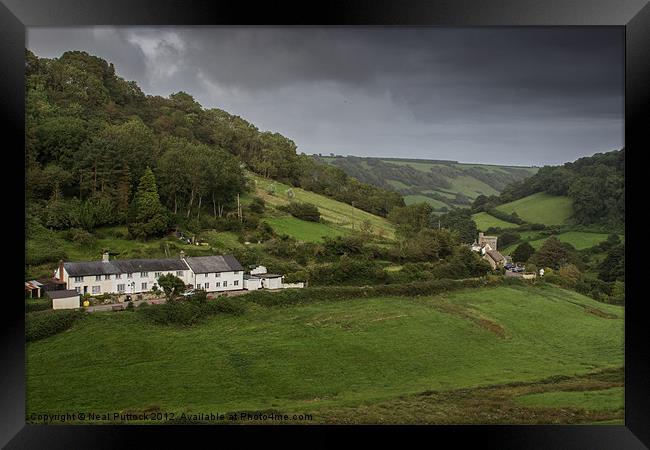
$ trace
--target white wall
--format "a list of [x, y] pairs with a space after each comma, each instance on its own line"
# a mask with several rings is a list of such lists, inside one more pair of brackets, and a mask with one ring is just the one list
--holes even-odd
[[249, 280], [244, 279], [244, 288], [248, 290], [257, 290], [261, 288], [261, 280], [259, 279], [247, 279]]
[[269, 289], [281, 289], [282, 287], [282, 281], [281, 277], [278, 277], [274, 278], [263, 278], [262, 280], [262, 284], [264, 288]]
[[[239, 271], [236, 273], [232, 271], [230, 272], [224, 272], [203, 274], [194, 274], [193, 281], [189, 283], [194, 285], [194, 288], [198, 288], [206, 290], [208, 292], [220, 292], [244, 289], [243, 276], [243, 271]], [[204, 287], [207, 282], [209, 284], [208, 288]], [[224, 288], [224, 281], [228, 283]], [[217, 283], [220, 283], [219, 287], [217, 287]]]
[[72, 297], [52, 299], [53, 309], [57, 310], [58, 309], [73, 309], [80, 308], [80, 299], [78, 295]]
[[[156, 272], [148, 272], [148, 277], [142, 277], [140, 272], [133, 273], [131, 278], [127, 278], [127, 274], [121, 274], [119, 280], [114, 273], [110, 275], [110, 279], [106, 280], [104, 275], [101, 276], [101, 280], [97, 281], [95, 276], [84, 276], [82, 281], [77, 282], [74, 277], [69, 277], [66, 270], [64, 270], [67, 283], [67, 289], [74, 289], [79, 288], [80, 293], [83, 295], [83, 287], [88, 286], [88, 293], [92, 295], [98, 295], [106, 293], [121, 293], [118, 290], [118, 284], [125, 284], [123, 293], [128, 294], [135, 294], [145, 292], [149, 292], [154, 284], [157, 284]], [[179, 277], [187, 284], [193, 284], [193, 275], [190, 269], [182, 270], [183, 275]], [[178, 277], [177, 271], [161, 271], [160, 275], [171, 274]], [[100, 286], [100, 292], [94, 293], [92, 289], [93, 286]], [[148, 284], [146, 290], [141, 289], [144, 281]], [[132, 287], [131, 282], [136, 284]]]

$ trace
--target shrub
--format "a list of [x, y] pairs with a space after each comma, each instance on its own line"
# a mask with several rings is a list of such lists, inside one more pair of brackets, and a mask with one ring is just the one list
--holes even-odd
[[26, 314], [26, 320], [25, 324], [26, 330], [26, 341], [31, 342], [51, 336], [70, 328], [76, 321], [83, 317], [85, 313], [82, 310], [53, 310], [33, 312]]
[[81, 228], [71, 228], [64, 233], [64, 238], [69, 241], [79, 244], [86, 245], [93, 245], [96, 241], [96, 237], [91, 233]]
[[139, 307], [136, 311], [142, 315], [147, 320], [154, 323], [165, 325], [172, 325], [191, 326], [200, 320], [201, 314], [201, 308], [189, 302], [177, 301], [162, 304], [152, 305], [143, 309]]
[[316, 222], [320, 222], [320, 213], [317, 207], [311, 204], [305, 203], [296, 202], [292, 202], [287, 205], [281, 206], [278, 208], [284, 211], [299, 219], [309, 221]]
[[32, 312], [52, 309], [52, 303], [51, 299], [47, 298], [40, 298], [38, 299], [27, 299], [26, 302], [26, 309], [25, 307], [27, 313]]

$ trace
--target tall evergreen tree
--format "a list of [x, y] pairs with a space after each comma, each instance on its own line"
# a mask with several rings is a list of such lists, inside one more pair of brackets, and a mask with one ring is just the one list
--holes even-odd
[[168, 228], [168, 216], [159, 198], [155, 177], [151, 169], [147, 167], [144, 174], [141, 178], [133, 203], [128, 225], [129, 233], [137, 238], [146, 239], [154, 236], [158, 236], [165, 232]]

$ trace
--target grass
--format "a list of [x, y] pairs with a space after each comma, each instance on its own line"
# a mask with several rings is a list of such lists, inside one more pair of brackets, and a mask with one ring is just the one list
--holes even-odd
[[624, 406], [624, 391], [623, 387], [612, 387], [607, 389], [593, 390], [545, 392], [528, 394], [520, 396], [515, 400], [520, 404], [530, 406], [537, 406], [558, 408], [567, 407], [576, 407], [588, 410], [623, 410]]
[[[27, 345], [27, 413], [85, 410], [118, 411], [141, 411], [148, 408], [180, 412], [220, 412], [271, 409], [286, 412], [312, 411], [317, 418], [346, 417], [341, 409], [354, 408], [356, 420], [364, 420], [364, 410], [432, 391], [457, 395], [457, 391], [511, 383], [536, 383], [548, 377], [575, 377], [623, 365], [623, 307], [602, 304], [575, 293], [551, 286], [535, 287], [499, 287], [459, 291], [436, 297], [408, 298], [374, 298], [269, 308], [249, 304], [243, 316], [217, 316], [189, 329], [151, 325], [140, 320], [137, 313], [95, 313], [68, 331]], [[588, 307], [607, 312], [617, 318], [605, 318], [589, 312]], [[589, 416], [591, 421], [617, 418]]]
[[565, 223], [569, 219], [573, 212], [571, 198], [560, 196], [554, 196], [544, 193], [537, 193], [499, 206], [498, 205], [497, 209], [509, 214], [515, 211], [523, 221], [531, 223], [539, 223], [547, 225], [560, 225]]
[[[356, 229], [366, 220], [370, 223], [373, 233], [391, 239], [395, 237], [395, 229], [387, 219], [372, 214], [331, 198], [298, 188], [291, 188], [294, 193], [294, 200], [315, 205], [319, 209], [322, 218], [338, 227], [351, 230]], [[249, 173], [248, 176], [254, 180], [256, 195], [260, 197], [269, 205], [275, 208], [287, 204], [291, 200], [285, 195], [290, 186]], [[275, 188], [275, 192], [272, 196], [267, 190], [272, 184]]]
[[477, 226], [478, 230], [484, 231], [491, 227], [496, 227], [504, 229], [516, 227], [518, 225], [504, 221], [493, 216], [485, 212], [481, 212], [472, 215], [472, 219], [473, 219]]
[[311, 222], [298, 219], [291, 216], [282, 216], [278, 217], [271, 217], [264, 220], [279, 234], [286, 234], [298, 240], [306, 242], [317, 242], [321, 241], [323, 237], [335, 237], [349, 234], [348, 230], [323, 223]]
[[448, 207], [448, 205], [443, 202], [424, 195], [403, 195], [404, 200], [407, 205], [424, 202], [429, 204], [435, 208]]

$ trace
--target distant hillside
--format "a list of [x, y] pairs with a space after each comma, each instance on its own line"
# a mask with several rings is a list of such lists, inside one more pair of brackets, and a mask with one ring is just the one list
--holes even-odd
[[475, 198], [481, 195], [497, 195], [509, 184], [528, 178], [536, 173], [537, 168], [478, 164], [465, 164], [454, 161], [415, 159], [383, 158], [345, 156], [334, 156], [326, 157], [314, 155], [314, 159], [342, 169], [347, 174], [363, 182], [387, 189], [392, 189], [403, 195], [406, 203], [427, 202], [439, 213], [457, 207], [469, 206]]
[[533, 176], [513, 183], [504, 188], [500, 195], [479, 197], [474, 202], [473, 207], [474, 213], [487, 212], [499, 219], [508, 220], [500, 215], [516, 212], [517, 216], [527, 222], [551, 225], [568, 224], [604, 227], [611, 230], [622, 229], [625, 222], [625, 180], [624, 175], [625, 149], [615, 151], [595, 154], [560, 166], [544, 166]]

